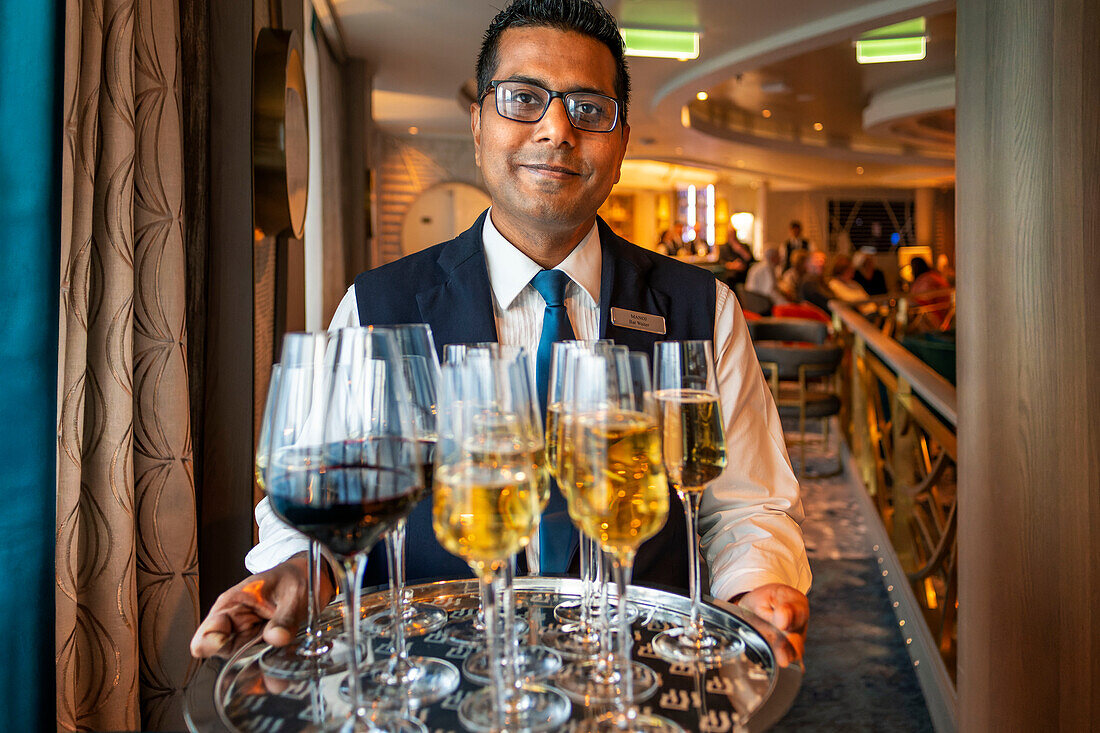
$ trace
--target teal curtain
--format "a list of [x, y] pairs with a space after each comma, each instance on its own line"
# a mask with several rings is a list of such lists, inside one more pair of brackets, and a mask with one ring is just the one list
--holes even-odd
[[0, 619], [5, 627], [0, 639], [0, 720], [5, 730], [45, 730], [54, 728], [54, 549], [56, 486], [56, 394], [57, 390], [61, 103], [63, 27], [63, 3], [59, 0], [0, 0], [0, 301], [0, 578]]

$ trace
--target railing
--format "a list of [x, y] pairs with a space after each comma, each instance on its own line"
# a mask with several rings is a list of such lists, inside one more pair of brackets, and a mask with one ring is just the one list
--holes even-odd
[[[835, 329], [846, 347], [841, 423], [851, 454], [853, 467], [867, 489], [868, 505], [879, 519], [880, 540], [875, 543], [884, 581], [896, 612], [937, 730], [955, 730], [956, 724], [955, 672], [957, 603], [957, 526], [955, 472], [957, 456], [956, 427], [956, 388], [885, 333], [897, 327], [895, 303], [880, 311], [877, 326], [849, 305], [831, 301]], [[900, 309], [903, 319], [907, 311], [904, 302]]]

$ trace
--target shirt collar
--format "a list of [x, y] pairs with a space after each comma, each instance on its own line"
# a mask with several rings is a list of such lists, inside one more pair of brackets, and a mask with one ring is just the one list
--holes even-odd
[[[530, 281], [542, 268], [508, 241], [492, 224], [491, 208], [483, 224], [482, 236], [489, 278], [494, 297], [501, 310], [507, 310]], [[602, 252], [596, 223], [566, 258], [554, 268], [565, 272], [592, 301], [589, 305], [598, 304], [602, 263]]]

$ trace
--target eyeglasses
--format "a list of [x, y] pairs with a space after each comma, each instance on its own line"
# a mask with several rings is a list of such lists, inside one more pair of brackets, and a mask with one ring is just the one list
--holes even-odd
[[601, 94], [588, 92], [564, 92], [551, 91], [532, 83], [512, 80], [494, 80], [489, 83], [489, 89], [482, 95], [481, 102], [489, 93], [495, 93], [496, 109], [499, 115], [511, 120], [528, 123], [540, 122], [553, 98], [561, 98], [571, 125], [579, 130], [604, 133], [612, 131], [617, 126], [619, 105], [616, 99]]

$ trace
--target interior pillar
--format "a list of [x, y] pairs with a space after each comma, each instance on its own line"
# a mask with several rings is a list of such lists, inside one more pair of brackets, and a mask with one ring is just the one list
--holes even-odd
[[957, 6], [957, 213], [959, 456], [959, 731], [1092, 730], [1100, 716], [1100, 338], [1094, 305], [1100, 272], [1100, 5], [1094, 0], [960, 0]]

